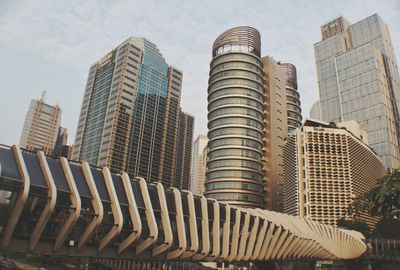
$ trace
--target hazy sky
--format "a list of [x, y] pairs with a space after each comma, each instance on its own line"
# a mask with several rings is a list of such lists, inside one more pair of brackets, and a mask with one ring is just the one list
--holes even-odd
[[320, 40], [320, 25], [342, 14], [353, 23], [375, 13], [379, 14], [388, 25], [397, 56], [400, 56], [400, 0], [352, 0], [342, 1], [336, 0], [302, 1], [298, 0], [222, 1], [215, 0], [205, 1], [139, 1], [135, 0], [117, 1], [79, 1], [29, 0], [25, 1], [13, 0], [0, 0], [0, 143], [7, 144], [19, 143], [23, 122], [31, 99], [40, 97], [43, 90], [47, 91], [47, 103], [58, 104], [62, 107], [62, 125], [69, 129], [69, 144], [73, 142], [85, 86], [89, 66], [128, 37], [133, 36], [143, 36], [155, 43], [169, 64], [178, 67], [184, 73], [181, 105], [184, 111], [195, 116], [195, 134], [207, 133], [207, 85], [212, 43], [219, 34], [234, 26], [248, 25], [258, 29], [262, 37], [262, 55], [269, 55], [283, 62], [293, 63], [297, 67], [299, 88], [302, 103], [303, 117], [308, 116], [311, 105], [318, 97], [313, 49], [313, 44]]

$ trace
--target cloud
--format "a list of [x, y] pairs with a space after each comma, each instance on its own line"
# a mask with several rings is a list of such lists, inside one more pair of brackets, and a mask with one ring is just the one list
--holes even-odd
[[[329, 5], [324, 1], [226, 1], [127, 1], [70, 1], [30, 0], [16, 2], [2, 3], [0, 9], [0, 43], [16, 46], [21, 50], [41, 55], [58, 65], [76, 68], [83, 75], [70, 80], [82, 80], [86, 75], [90, 65], [111, 49], [130, 36], [144, 36], [156, 44], [169, 64], [176, 66], [184, 72], [184, 79], [181, 105], [184, 110], [196, 117], [195, 134], [207, 133], [207, 85], [212, 43], [219, 34], [231, 27], [242, 25], [250, 25], [256, 27], [262, 35], [262, 47], [263, 55], [272, 55], [275, 59], [296, 64], [302, 104], [303, 116], [307, 116], [312, 103], [317, 99], [316, 73], [313, 52], [313, 44], [320, 40], [319, 25], [339, 15], [346, 15], [352, 23], [378, 11], [390, 28], [396, 52], [400, 53], [400, 5], [397, 0], [377, 1], [372, 0], [338, 1], [330, 1]], [[63, 108], [63, 119], [76, 117], [67, 121], [77, 123], [77, 112], [70, 113], [68, 108]], [[83, 93], [85, 80], [78, 82], [82, 88], [75, 90]], [[70, 134], [74, 134], [75, 126], [68, 126]], [[62, 95], [61, 90], [53, 89], [56, 95]]]

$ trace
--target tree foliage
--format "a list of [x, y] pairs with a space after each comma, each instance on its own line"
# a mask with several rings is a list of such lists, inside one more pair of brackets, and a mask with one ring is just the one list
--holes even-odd
[[368, 238], [372, 235], [368, 226], [365, 222], [358, 220], [352, 220], [343, 218], [339, 220], [338, 221], [338, 226], [344, 228], [350, 229], [351, 230], [355, 230], [362, 233], [366, 238]]
[[381, 179], [378, 180], [374, 188], [357, 198], [351, 208], [351, 212], [355, 217], [363, 215], [361, 214], [367, 212], [372, 216], [380, 217], [380, 220], [372, 233], [374, 237], [385, 238], [400, 239], [400, 170], [397, 170], [392, 173], [387, 175]]

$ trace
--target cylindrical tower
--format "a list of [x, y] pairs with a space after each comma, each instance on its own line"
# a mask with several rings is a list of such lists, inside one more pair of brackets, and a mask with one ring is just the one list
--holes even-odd
[[281, 63], [281, 67], [284, 69], [286, 78], [286, 88], [287, 110], [288, 132], [290, 133], [297, 128], [301, 128], [302, 119], [300, 103], [300, 96], [298, 91], [297, 82], [297, 75], [296, 68], [293, 64], [287, 63]]
[[236, 205], [248, 207], [264, 207], [263, 178], [263, 122], [264, 118], [263, 67], [260, 57], [260, 34], [256, 29], [246, 26], [230, 29], [219, 36], [214, 43], [212, 51], [213, 58], [210, 65], [208, 96], [208, 129], [209, 147], [205, 191], [205, 196]]

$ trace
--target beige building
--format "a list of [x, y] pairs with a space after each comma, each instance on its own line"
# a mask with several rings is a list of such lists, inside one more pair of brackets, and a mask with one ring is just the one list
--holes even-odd
[[191, 179], [191, 190], [194, 194], [201, 195], [204, 193], [205, 175], [206, 171], [207, 153], [207, 147], [208, 139], [206, 135], [199, 135], [196, 139], [193, 144], [192, 160]]
[[271, 57], [267, 56], [262, 58], [264, 70], [264, 88], [265, 94], [264, 125], [264, 163], [264, 185], [266, 208], [276, 211], [283, 212], [283, 162], [282, 147], [288, 132], [286, 104], [287, 100], [285, 92], [285, 71], [280, 64]]
[[359, 127], [356, 121], [343, 122], [336, 125], [321, 121], [307, 119], [301, 128], [288, 137], [284, 147], [285, 174], [284, 185], [284, 207], [285, 213], [307, 217], [315, 221], [336, 226], [337, 220], [344, 217], [349, 218], [347, 211], [349, 206], [357, 196], [364, 193], [374, 186], [376, 180], [384, 176], [386, 172], [385, 167], [377, 155], [368, 147], [367, 133]]
[[215, 41], [213, 45], [213, 59], [210, 65], [210, 74], [208, 92], [208, 129], [209, 146], [205, 190], [205, 195], [218, 200], [247, 207], [253, 207], [266, 208], [270, 210], [283, 211], [282, 183], [283, 179], [283, 145], [288, 133], [288, 124], [293, 130], [301, 124], [301, 113], [299, 97], [297, 90], [296, 70], [294, 65], [287, 63], [281, 64], [269, 56], [261, 57], [261, 42], [260, 33], [252, 27], [243, 26], [230, 29], [221, 34]]
[[41, 150], [46, 154], [50, 155], [55, 145], [60, 125], [61, 111], [59, 105], [53, 106], [46, 104], [43, 96], [40, 100], [32, 99], [25, 120], [21, 136], [20, 143], [21, 147], [32, 151]]
[[287, 125], [288, 133], [290, 133], [296, 129], [301, 127], [302, 123], [302, 113], [300, 99], [300, 95], [298, 91], [297, 78], [297, 72], [296, 68], [293, 64], [289, 63], [280, 63], [281, 68], [284, 70], [285, 78], [286, 100], [286, 105]]

